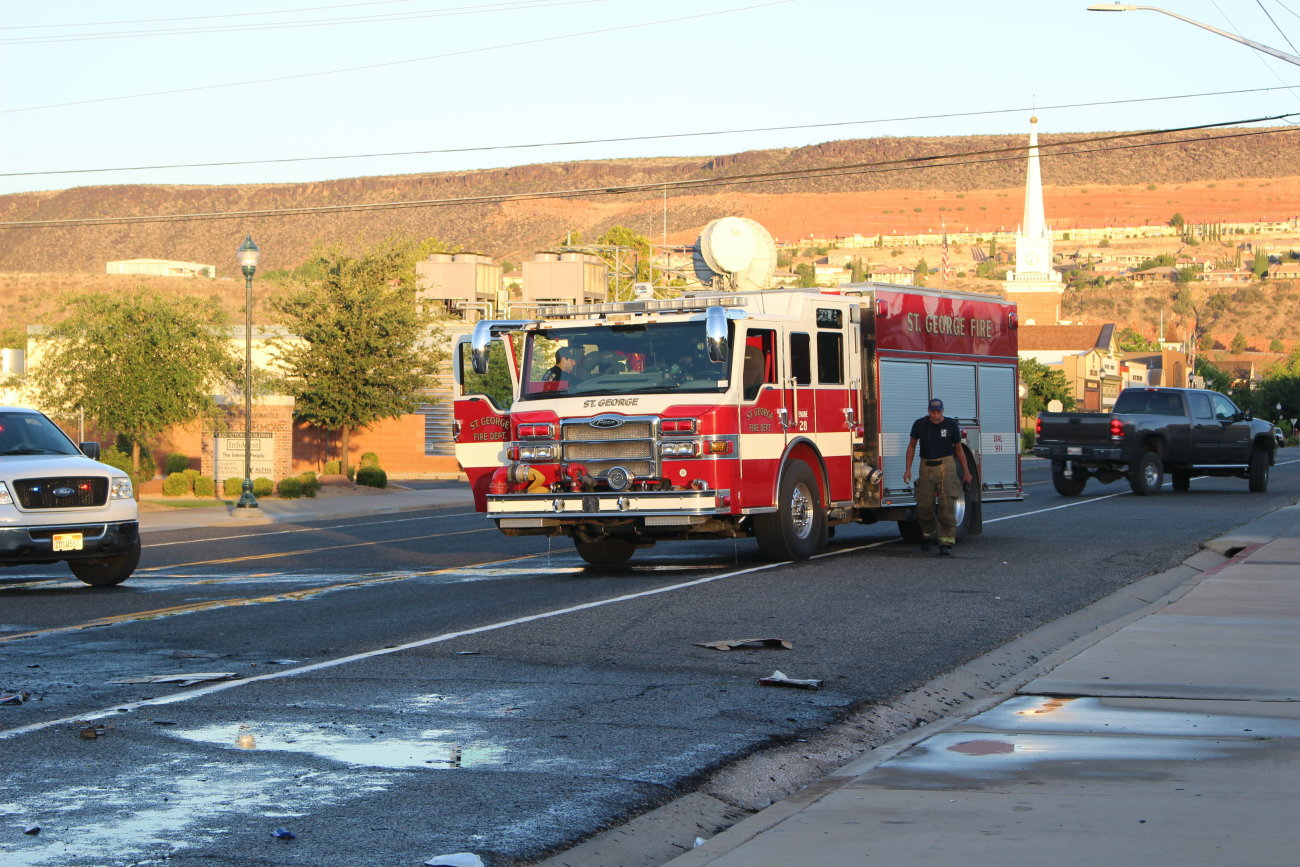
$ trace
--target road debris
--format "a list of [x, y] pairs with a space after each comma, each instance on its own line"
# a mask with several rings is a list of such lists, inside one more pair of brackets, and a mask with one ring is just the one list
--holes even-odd
[[425, 867], [484, 867], [484, 863], [480, 857], [474, 854], [465, 852], [441, 855], [436, 856], [424, 862]]
[[775, 670], [772, 675], [758, 679], [759, 684], [767, 686], [779, 686], [814, 690], [819, 690], [824, 682], [818, 679], [797, 679], [789, 677], [779, 670]]
[[24, 827], [23, 832], [25, 834], [34, 836], [39, 834], [41, 830], [41, 826], [34, 824]]
[[203, 682], [235, 679], [239, 677], [238, 673], [232, 672], [192, 672], [176, 674], [147, 676], [135, 678], [128, 678], [109, 681], [114, 684], [161, 684], [174, 683], [180, 686], [187, 686]]
[[26, 692], [6, 694], [0, 695], [0, 705], [20, 705], [29, 699], [30, 694]]
[[283, 827], [276, 827], [271, 833], [276, 839], [287, 840], [291, 840], [296, 839], [296, 834]]
[[104, 725], [92, 725], [79, 730], [80, 739], [93, 740], [103, 736], [110, 730], [116, 727], [110, 724]]
[[697, 642], [696, 646], [723, 651], [728, 651], [734, 649], [767, 648], [786, 649], [793, 649], [792, 642], [779, 638], [748, 638], [744, 639], [721, 640], [706, 642]]

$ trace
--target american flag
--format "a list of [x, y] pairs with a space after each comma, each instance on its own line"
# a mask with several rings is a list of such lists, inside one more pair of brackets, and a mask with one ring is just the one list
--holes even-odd
[[946, 231], [946, 224], [944, 224], [942, 231], [941, 278], [942, 283], [945, 287], [952, 270], [950, 265], [948, 237]]

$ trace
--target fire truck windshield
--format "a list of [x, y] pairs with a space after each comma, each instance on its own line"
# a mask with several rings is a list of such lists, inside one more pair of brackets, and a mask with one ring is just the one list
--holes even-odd
[[729, 380], [728, 364], [709, 361], [703, 324], [696, 322], [625, 324], [544, 329], [528, 333], [520, 399], [531, 400], [577, 395], [608, 395], [665, 392], [717, 393], [725, 390]]

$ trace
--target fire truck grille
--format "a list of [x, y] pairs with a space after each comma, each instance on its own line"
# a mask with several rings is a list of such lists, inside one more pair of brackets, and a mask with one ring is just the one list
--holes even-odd
[[583, 463], [592, 477], [603, 477], [612, 467], [621, 466], [634, 476], [654, 476], [656, 469], [653, 450], [652, 427], [648, 421], [635, 421], [613, 428], [595, 428], [584, 422], [565, 424], [562, 433], [563, 459], [567, 462]]
[[23, 509], [43, 509], [100, 506], [107, 502], [108, 480], [103, 477], [53, 477], [15, 480], [14, 492]]

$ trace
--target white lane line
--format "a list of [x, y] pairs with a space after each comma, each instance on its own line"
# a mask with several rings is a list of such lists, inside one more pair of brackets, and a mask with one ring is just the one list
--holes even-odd
[[368, 651], [318, 663], [210, 685], [171, 695], [127, 703], [96, 711], [91, 711], [0, 731], [0, 741], [58, 726], [103, 718], [143, 708], [178, 703], [252, 683], [319, 671], [373, 658], [561, 616], [693, 587], [778, 567], [787, 563], [770, 563], [658, 588], [580, 604], [467, 629], [449, 632], [391, 647]]
[[[538, 621], [707, 584], [726, 579], [764, 571], [788, 564], [781, 562], [765, 564], [650, 590], [590, 602], [459, 631], [445, 633], [401, 645], [374, 650], [296, 668], [278, 671], [238, 680], [222, 682], [176, 694], [128, 703], [101, 710], [0, 731], [0, 740], [61, 725], [107, 717], [142, 708], [176, 703], [265, 680], [273, 680], [331, 668], [373, 658]], [[991, 523], [1085, 505], [1132, 493], [1120, 492], [989, 520], [984, 523]], [[820, 554], [818, 558], [842, 555], [894, 543], [899, 540], [890, 539]]]

